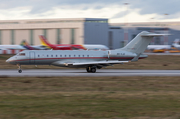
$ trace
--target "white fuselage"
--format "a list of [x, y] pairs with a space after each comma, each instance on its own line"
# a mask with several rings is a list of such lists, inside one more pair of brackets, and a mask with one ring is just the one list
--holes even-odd
[[171, 45], [148, 45], [147, 48], [149, 50], [153, 50], [166, 49], [171, 49]]
[[[30, 50], [32, 51], [26, 50], [27, 51], [22, 51], [22, 52], [14, 56], [6, 61], [12, 64], [27, 65], [48, 65], [63, 66], [67, 66], [64, 64], [69, 63], [79, 63], [83, 62], [102, 61], [107, 61], [105, 60], [112, 61], [114, 60], [119, 61], [129, 61], [133, 59], [136, 55], [135, 53], [131, 53], [131, 52], [117, 50], [103, 51], [95, 51], [81, 50], [83, 51], [76, 50], [70, 51], [72, 50], [63, 50], [65, 51], [59, 50]], [[144, 58], [148, 56], [145, 55], [141, 55], [140, 58]], [[78, 66], [81, 67], [83, 66]], [[73, 67], [72, 65], [71, 67]]]
[[0, 45], [0, 49], [7, 50], [25, 50], [27, 48], [22, 47], [24, 46], [18, 45]]
[[107, 46], [103, 45], [89, 44], [85, 44], [82, 46], [89, 50], [109, 50], [109, 48]]

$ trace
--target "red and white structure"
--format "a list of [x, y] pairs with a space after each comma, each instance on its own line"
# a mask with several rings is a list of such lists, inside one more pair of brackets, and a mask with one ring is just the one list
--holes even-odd
[[0, 50], [0, 54], [16, 54], [24, 50]]

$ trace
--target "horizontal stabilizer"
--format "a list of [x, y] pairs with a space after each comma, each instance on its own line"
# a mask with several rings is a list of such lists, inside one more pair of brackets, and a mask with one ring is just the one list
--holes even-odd
[[72, 65], [82, 65], [95, 64], [113, 64], [124, 63], [128, 63], [130, 61], [97, 61], [95, 62], [91, 62], [77, 63], [72, 63]]
[[143, 34], [140, 36], [145, 37], [154, 37], [159, 36], [172, 35], [170, 34], [160, 34], [150, 33], [148, 34]]

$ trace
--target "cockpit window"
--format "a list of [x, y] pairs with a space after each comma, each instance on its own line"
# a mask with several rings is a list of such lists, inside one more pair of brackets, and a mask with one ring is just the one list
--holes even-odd
[[18, 56], [25, 56], [25, 53], [19, 53]]

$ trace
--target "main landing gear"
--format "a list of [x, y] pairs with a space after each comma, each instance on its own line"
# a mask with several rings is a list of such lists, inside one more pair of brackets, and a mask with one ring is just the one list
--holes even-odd
[[21, 66], [22, 65], [17, 64], [18, 68], [18, 72], [21, 73], [22, 73]]
[[90, 73], [95, 73], [96, 71], [96, 67], [94, 66], [90, 67], [87, 67], [86, 70], [88, 73], [92, 72]]

